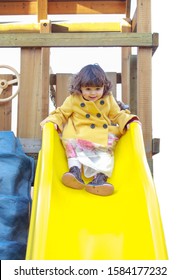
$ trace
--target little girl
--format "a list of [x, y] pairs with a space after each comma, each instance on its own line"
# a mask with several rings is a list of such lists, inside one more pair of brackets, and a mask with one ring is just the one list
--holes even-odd
[[[127, 110], [121, 110], [114, 98], [111, 92], [112, 85], [102, 68], [98, 64], [84, 66], [78, 74], [74, 76], [70, 86], [70, 96], [66, 98], [62, 106], [53, 111], [46, 119], [41, 122], [42, 127], [47, 122], [53, 122], [56, 126], [57, 130], [61, 133], [61, 139], [66, 152], [69, 169], [62, 177], [62, 183], [68, 187], [79, 189], [84, 189], [91, 193], [98, 195], [109, 195], [113, 193], [114, 189], [113, 185], [107, 182], [107, 178], [111, 176], [114, 164], [114, 158], [113, 151], [116, 143], [121, 135], [125, 133], [127, 126], [130, 122], [138, 120], [137, 116], [133, 115]], [[93, 180], [86, 185], [81, 177], [82, 169], [85, 177], [88, 178], [93, 177]]]

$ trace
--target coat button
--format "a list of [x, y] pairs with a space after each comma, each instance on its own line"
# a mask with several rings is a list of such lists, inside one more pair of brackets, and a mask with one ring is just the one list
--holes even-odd
[[102, 114], [98, 113], [95, 115], [99, 118], [102, 116], [100, 115]]
[[105, 129], [109, 126], [106, 124], [104, 124], [103, 127]]
[[104, 105], [105, 101], [104, 103], [104, 100], [101, 100], [100, 103], [102, 105]]
[[95, 124], [91, 124], [90, 126], [93, 130], [95, 128]]
[[85, 103], [81, 103], [80, 105], [81, 107], [85, 107]]
[[90, 118], [90, 114], [86, 114], [86, 118]]

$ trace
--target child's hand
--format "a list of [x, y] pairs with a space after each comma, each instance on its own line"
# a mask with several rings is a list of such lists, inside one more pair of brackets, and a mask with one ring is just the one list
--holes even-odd
[[140, 126], [141, 124], [142, 123], [138, 120], [133, 120], [135, 121], [132, 121], [126, 125], [127, 131], [130, 127], [130, 124], [134, 122], [139, 124]]
[[48, 119], [44, 119], [40, 124], [40, 125], [43, 130], [44, 125], [48, 122], [50, 122], [46, 120]]
[[54, 125], [55, 130], [59, 131], [58, 126], [59, 125], [55, 124]]
[[131, 123], [135, 122], [141, 125], [141, 123], [137, 117], [135, 117], [131, 119], [126, 125], [126, 129], [128, 130], [130, 126], [130, 122]]
[[54, 124], [54, 126], [55, 130], [59, 133], [61, 133], [61, 132], [57, 124]]
[[[40, 123], [41, 129], [43, 129], [43, 128], [46, 123], [51, 122], [49, 120], [45, 119]], [[57, 132], [60, 133], [60, 130], [57, 124], [54, 123], [54, 127]]]

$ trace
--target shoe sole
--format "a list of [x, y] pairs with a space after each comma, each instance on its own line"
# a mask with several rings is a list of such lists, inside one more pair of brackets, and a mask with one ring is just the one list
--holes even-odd
[[76, 178], [73, 174], [69, 173], [65, 173], [62, 177], [62, 181], [65, 186], [75, 189], [79, 189], [79, 190], [83, 189], [85, 185], [76, 179]]
[[111, 195], [114, 191], [114, 187], [112, 185], [108, 184], [104, 184], [102, 185], [86, 185], [85, 190], [90, 193], [97, 195], [106, 196]]

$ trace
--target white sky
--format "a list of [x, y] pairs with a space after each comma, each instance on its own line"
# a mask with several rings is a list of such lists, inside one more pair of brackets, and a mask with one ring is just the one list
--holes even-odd
[[[178, 6], [176, 0], [171, 0], [170, 2], [159, 0], [156, 1], [152, 0], [152, 12], [153, 32], [159, 32], [159, 47], [153, 57], [153, 137], [159, 137], [161, 140], [161, 149], [160, 154], [154, 156], [154, 174], [155, 182], [160, 204], [161, 211], [169, 255], [169, 258], [175, 261], [179, 259], [179, 220], [178, 216], [179, 210], [179, 194], [178, 190], [179, 186], [179, 182], [178, 173], [179, 175], [178, 165], [179, 152], [178, 139], [179, 134], [178, 131], [177, 123], [178, 79], [178, 48], [176, 32], [177, 32], [178, 13], [176, 6]], [[172, 14], [168, 14], [170, 8], [172, 10]]]
[[[177, 0], [164, 1], [160, 0], [152, 0], [152, 32], [159, 32], [159, 46], [152, 59], [153, 83], [153, 138], [161, 138], [160, 154], [154, 156], [154, 178], [160, 206], [167, 246], [170, 260], [174, 261], [179, 260], [179, 196], [178, 192], [179, 184], [179, 166], [178, 161], [179, 157], [178, 132], [177, 112], [178, 106], [177, 102], [178, 88], [178, 47], [177, 40], [178, 16], [176, 6]], [[101, 48], [96, 49], [92, 48], [76, 49], [52, 49], [51, 64], [54, 73], [59, 72], [69, 72], [76, 73], [80, 68], [89, 63], [98, 63], [108, 72], [113, 71], [120, 72], [120, 49]], [[13, 66], [20, 72], [20, 62], [17, 49], [0, 49], [0, 65], [4, 64]]]

